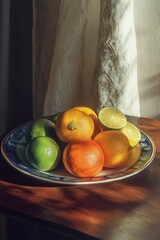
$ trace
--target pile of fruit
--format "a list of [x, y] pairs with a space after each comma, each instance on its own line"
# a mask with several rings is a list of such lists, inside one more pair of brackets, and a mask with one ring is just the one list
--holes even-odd
[[28, 163], [33, 167], [41, 171], [50, 171], [56, 168], [61, 162], [68, 173], [78, 177], [91, 177], [95, 176], [101, 172], [103, 168], [116, 168], [126, 163], [130, 156], [131, 149], [140, 142], [141, 136], [139, 129], [134, 125], [127, 121], [126, 117], [119, 109], [112, 107], [106, 107], [100, 110], [98, 114], [91, 108], [83, 106], [77, 106], [52, 116], [49, 118], [43, 118], [33, 121], [28, 128], [25, 136], [27, 144], [25, 152]]

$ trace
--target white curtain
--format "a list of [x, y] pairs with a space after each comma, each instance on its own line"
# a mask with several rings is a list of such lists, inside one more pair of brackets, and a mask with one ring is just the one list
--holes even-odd
[[76, 105], [85, 105], [93, 108], [97, 110], [109, 105], [117, 107], [126, 114], [140, 116], [138, 91], [137, 70], [137, 54], [134, 21], [134, 17], [133, 0], [45, 0], [33, 0], [33, 17], [34, 21], [33, 28], [33, 93], [34, 115], [36, 117], [55, 113]]

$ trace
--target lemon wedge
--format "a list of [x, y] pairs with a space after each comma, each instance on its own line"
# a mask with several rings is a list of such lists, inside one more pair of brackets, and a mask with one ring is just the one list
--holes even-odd
[[127, 137], [131, 146], [133, 147], [138, 144], [141, 138], [141, 134], [139, 129], [133, 124], [129, 122], [127, 122], [125, 126], [121, 129], [121, 133], [122, 131]]

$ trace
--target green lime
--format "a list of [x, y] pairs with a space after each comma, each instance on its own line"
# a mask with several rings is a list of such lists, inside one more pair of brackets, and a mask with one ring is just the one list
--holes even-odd
[[98, 116], [99, 120], [104, 127], [117, 130], [123, 128], [126, 124], [127, 121], [125, 115], [118, 109], [114, 107], [106, 107], [102, 109], [101, 109], [99, 113], [98, 112]]
[[31, 140], [27, 146], [25, 153], [26, 153], [26, 158], [29, 164], [33, 167], [41, 171], [48, 171], [53, 169], [56, 168], [60, 161], [61, 157], [61, 151], [58, 145], [54, 140], [49, 137], [41, 136], [43, 137], [38, 137]]
[[56, 113], [50, 116], [49, 118], [53, 123], [57, 123], [56, 122], [60, 114], [60, 112], [59, 112], [57, 113]]
[[37, 119], [32, 122], [28, 128], [26, 135], [26, 141], [28, 142], [32, 139], [42, 136], [47, 136], [53, 138], [54, 138], [55, 134], [55, 125], [51, 120], [44, 118], [40, 118], [42, 119]]

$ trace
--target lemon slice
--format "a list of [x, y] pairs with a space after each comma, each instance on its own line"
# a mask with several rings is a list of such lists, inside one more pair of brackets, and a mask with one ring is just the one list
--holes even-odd
[[139, 129], [133, 124], [129, 122], [126, 123], [126, 124], [121, 130], [127, 137], [131, 146], [133, 147], [138, 144], [141, 138], [141, 134]]
[[123, 128], [126, 124], [127, 121], [125, 115], [118, 109], [114, 107], [106, 107], [102, 109], [101, 109], [99, 113], [98, 114], [99, 121], [100, 121], [102, 125], [108, 128], [117, 130]]

